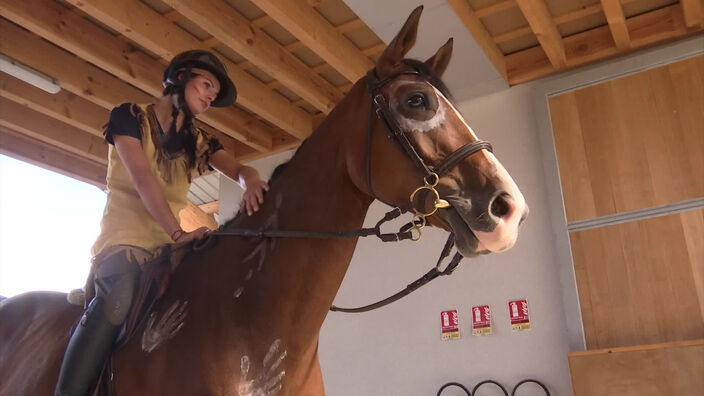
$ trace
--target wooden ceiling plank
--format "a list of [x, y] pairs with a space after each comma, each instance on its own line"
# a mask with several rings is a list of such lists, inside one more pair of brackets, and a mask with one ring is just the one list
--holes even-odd
[[102, 190], [106, 188], [107, 165], [97, 162], [61, 149], [57, 147], [29, 137], [19, 132], [0, 126], [0, 153], [17, 159], [64, 175], [96, 186]]
[[387, 45], [383, 42], [375, 45], [373, 45], [362, 50], [362, 51], [366, 56], [370, 56], [370, 57], [374, 55], [379, 54], [385, 50], [386, 46]]
[[[27, 31], [4, 19], [0, 18], [0, 48], [0, 52], [30, 67], [56, 79], [64, 91], [69, 91], [77, 96], [108, 110], [121, 103], [128, 101], [140, 103], [147, 103], [153, 100], [153, 97], [71, 54], [43, 40], [39, 36]], [[207, 130], [212, 135], [217, 136], [224, 147], [233, 153], [237, 153], [235, 139], [197, 120], [196, 125]]]
[[689, 28], [704, 27], [704, 2], [700, 0], [681, 0], [682, 9], [686, 26]]
[[[138, 44], [154, 52], [167, 61], [178, 53], [192, 49], [207, 49], [221, 43], [215, 37], [208, 39], [211, 43], [202, 42], [184, 30], [166, 19], [139, 0], [93, 0], [89, 2], [82, 0], [69, 0], [67, 1], [101, 22], [123, 34]], [[310, 116], [294, 106], [283, 96], [267, 87], [254, 77], [224, 57], [220, 57], [227, 68], [238, 89], [238, 103], [258, 114], [268, 121], [300, 139], [307, 137], [312, 132], [312, 121]]]
[[252, 20], [251, 21], [252, 24], [257, 27], [260, 28], [267, 26], [275, 22], [269, 15], [263, 15], [263, 16], [256, 18]]
[[[0, 10], [5, 17], [46, 39], [64, 48], [156, 97], [160, 97], [162, 89], [161, 82], [163, 65], [153, 60], [143, 53], [135, 50], [108, 32], [91, 23], [57, 3], [47, 0], [0, 0]], [[271, 136], [262, 124], [242, 110], [232, 107], [219, 109], [214, 109], [202, 115], [200, 119], [219, 129], [225, 133], [261, 151], [267, 151], [271, 146]]]
[[494, 15], [517, 6], [516, 0], [504, 0], [497, 3], [481, 8], [477, 9], [475, 12], [476, 16], [481, 19], [489, 16]]
[[[567, 12], [555, 17], [554, 21], [557, 26], [564, 24], [602, 12], [601, 4], [597, 3], [582, 7], [576, 10]], [[499, 44], [518, 38], [527, 36], [533, 33], [529, 26], [523, 27], [500, 34], [493, 37], [494, 42]]]
[[566, 66], [566, 61], [565, 50], [562, 38], [555, 24], [544, 0], [517, 0], [518, 5], [533, 31], [551, 63], [554, 68], [559, 70]]
[[4, 73], [0, 72], [0, 96], [27, 107], [99, 137], [103, 138], [102, 127], [108, 119], [109, 112], [104, 108], [80, 97], [66, 90], [62, 90], [56, 94], [50, 94], [23, 81]]
[[222, 0], [164, 0], [168, 5], [174, 8], [204, 29], [213, 36], [218, 38], [222, 43], [250, 61], [270, 76], [274, 76], [295, 93], [308, 101], [311, 105], [328, 114], [343, 96], [339, 91], [324, 79], [310, 70], [301, 60], [288, 52], [272, 38], [255, 26]]
[[570, 11], [555, 17], [554, 21], [557, 26], [567, 23], [590, 16], [602, 12], [602, 7], [600, 3], [596, 3], [588, 6], [582, 7], [576, 10]]
[[172, 22], [176, 22], [184, 19], [184, 17], [176, 10], [171, 10], [161, 15], [165, 18]]
[[102, 70], [59, 48], [42, 40], [39, 36], [27, 31], [4, 19], [0, 19], [0, 44], [0, 52], [30, 67], [56, 79], [61, 87], [104, 108], [109, 109], [128, 100], [143, 103], [153, 100], [153, 96], [147, 94], [140, 90], [125, 83]]
[[505, 59], [503, 54], [494, 42], [486, 28], [477, 16], [475, 12], [466, 0], [447, 0], [447, 2], [453, 9], [483, 51], [487, 56], [497, 71], [507, 80], [507, 71]]
[[319, 13], [312, 7], [299, 0], [276, 1], [272, 0], [250, 0], [270, 16], [285, 29], [296, 37], [351, 82], [355, 82], [366, 75], [369, 70], [374, 67], [374, 63], [366, 56], [347, 38]]
[[364, 27], [365, 23], [359, 18], [354, 18], [335, 27], [340, 33], [347, 33]]
[[0, 97], [0, 125], [25, 134], [34, 138], [59, 147], [63, 149], [88, 158], [94, 161], [107, 164], [107, 146], [102, 139], [69, 125], [4, 98]]
[[[631, 41], [630, 51], [651, 45], [683, 37], [693, 32], [685, 26], [680, 3], [669, 6], [627, 19]], [[624, 53], [616, 48], [607, 25], [564, 38], [567, 55], [568, 67], [575, 67], [604, 59]], [[536, 79], [551, 74], [554, 70], [543, 52], [537, 47], [506, 56], [509, 73], [509, 84], [515, 85]]]
[[200, 42], [200, 46], [205, 47], [203, 48], [209, 49], [221, 44], [219, 40], [218, 39], [214, 37], [210, 37], [210, 38], [204, 40]]
[[499, 44], [515, 39], [527, 36], [532, 34], [533, 32], [529, 26], [525, 26], [517, 29], [511, 30], [501, 34], [492, 37], [493, 41], [497, 44]]
[[630, 39], [623, 10], [619, 0], [601, 0], [601, 4], [614, 40], [617, 48], [623, 50], [630, 48]]

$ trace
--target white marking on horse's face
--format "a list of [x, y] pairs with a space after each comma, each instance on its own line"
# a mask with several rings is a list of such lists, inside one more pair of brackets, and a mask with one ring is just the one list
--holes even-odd
[[[427, 132], [437, 128], [445, 122], [446, 114], [446, 102], [443, 100], [438, 100], [438, 108], [435, 114], [431, 119], [423, 121], [411, 119], [399, 114], [398, 122], [404, 131], [415, 132]], [[436, 94], [439, 98], [442, 97], [441, 93], [435, 89]]]
[[[445, 122], [447, 105], [448, 103], [444, 96], [438, 89], [433, 86], [429, 85], [433, 90], [432, 92], [435, 96], [435, 98], [426, 98], [426, 102], [436, 102], [438, 105], [436, 110], [431, 119], [421, 120], [410, 118], [400, 112], [395, 112], [396, 119], [403, 131], [408, 132], [417, 132], [421, 133], [430, 131], [439, 127]], [[398, 89], [409, 82], [400, 80], [391, 84], [391, 89], [394, 90]], [[390, 106], [395, 107], [402, 106], [395, 97], [392, 96]]]
[[241, 377], [238, 386], [238, 392], [239, 396], [275, 396], [282, 390], [283, 382], [285, 375], [285, 371], [281, 366], [287, 355], [286, 351], [281, 352], [280, 347], [281, 343], [280, 339], [276, 339], [272, 344], [262, 362], [261, 370], [252, 380], [248, 379], [252, 368], [250, 359], [247, 355], [243, 355], [240, 361], [241, 371]]
[[175, 336], [185, 323], [184, 321], [187, 314], [187, 308], [188, 302], [175, 301], [164, 314], [160, 320], [155, 324], [157, 313], [153, 311], [149, 316], [148, 321], [144, 331], [141, 344], [143, 351], [149, 353], [168, 340]]
[[440, 93], [438, 92], [443, 102], [447, 108], [449, 108], [451, 113], [455, 115], [460, 122], [464, 125], [474, 139], [479, 139], [474, 131], [466, 122], [462, 115], [455, 107], [451, 102]]
[[241, 287], [237, 288], [233, 295], [235, 299], [236, 298], [239, 298], [242, 293], [243, 293], [244, 289], [244, 287]]

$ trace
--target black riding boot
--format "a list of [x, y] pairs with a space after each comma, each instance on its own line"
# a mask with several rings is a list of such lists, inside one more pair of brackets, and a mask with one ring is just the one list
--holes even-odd
[[57, 385], [55, 396], [82, 396], [89, 395], [97, 383], [99, 375], [110, 352], [121, 326], [111, 324], [105, 316], [104, 300], [97, 296], [92, 301], [70, 339], [61, 368]]
[[55, 392], [55, 396], [88, 396], [93, 392], [105, 363], [110, 355], [114, 343], [129, 310], [140, 272], [138, 265], [128, 261], [124, 253], [119, 253], [104, 261], [98, 268], [95, 279], [96, 291], [96, 296], [92, 301], [70, 339], [61, 367]]

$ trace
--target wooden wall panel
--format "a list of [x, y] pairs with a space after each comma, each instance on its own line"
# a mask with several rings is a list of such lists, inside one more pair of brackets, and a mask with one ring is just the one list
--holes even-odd
[[704, 387], [704, 339], [693, 341], [636, 347], [630, 347], [582, 352], [569, 353], [569, 362], [574, 396], [652, 396], [675, 395], [701, 395]]
[[692, 199], [704, 196], [704, 140], [704, 55], [628, 76], [550, 98], [549, 104], [568, 221], [570, 222]]
[[704, 338], [704, 224], [704, 209], [570, 233], [571, 241], [586, 340], [588, 349], [647, 344]]

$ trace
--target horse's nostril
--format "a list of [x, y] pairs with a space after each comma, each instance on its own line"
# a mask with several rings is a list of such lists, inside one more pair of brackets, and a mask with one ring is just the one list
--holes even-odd
[[491, 204], [490, 210], [491, 214], [499, 218], [502, 218], [509, 214], [511, 210], [511, 205], [507, 198], [507, 194], [501, 194], [496, 197]]

